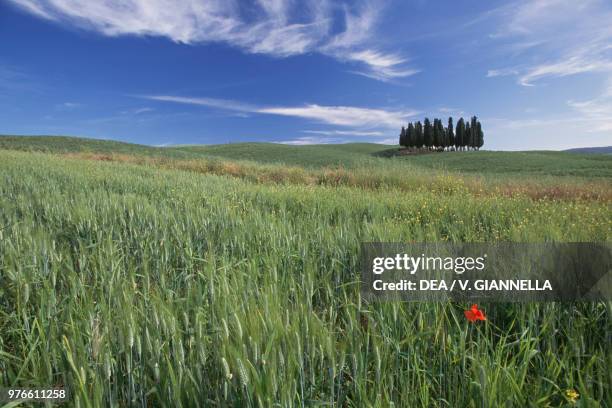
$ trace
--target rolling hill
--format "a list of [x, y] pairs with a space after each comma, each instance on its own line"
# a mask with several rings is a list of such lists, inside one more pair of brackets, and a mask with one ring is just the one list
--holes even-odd
[[119, 154], [152, 157], [162, 157], [174, 159], [196, 159], [201, 158], [291, 166], [312, 169], [342, 167], [346, 169], [357, 168], [403, 167], [407, 166], [472, 174], [513, 175], [519, 174], [584, 177], [591, 178], [612, 177], [612, 156], [605, 154], [590, 154], [549, 151], [503, 152], [489, 151], [440, 153], [412, 156], [396, 156], [397, 147], [370, 143], [329, 144], [325, 145], [304, 145], [300, 146], [270, 143], [244, 143], [213, 145], [190, 145], [167, 147], [155, 147], [114, 141], [56, 136], [0, 136], [0, 149], [57, 153], [80, 153]]
[[612, 146], [603, 146], [601, 147], [587, 147], [570, 149], [564, 150], [567, 152], [575, 153], [598, 154], [612, 154]]
[[107, 140], [64, 136], [30, 136], [0, 135], [0, 149], [26, 151], [33, 152], [35, 151], [49, 153], [72, 153], [85, 152], [105, 154], [125, 154], [155, 156], [177, 157], [177, 158], [194, 156], [186, 151], [175, 149], [167, 149], [163, 148], [111, 140]]

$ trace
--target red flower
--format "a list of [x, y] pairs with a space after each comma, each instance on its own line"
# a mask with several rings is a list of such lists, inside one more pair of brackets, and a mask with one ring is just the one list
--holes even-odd
[[478, 306], [475, 304], [473, 304], [470, 310], [468, 310], [464, 311], [465, 316], [470, 322], [474, 322], [478, 320], [486, 320], [486, 317], [481, 310], [478, 310]]

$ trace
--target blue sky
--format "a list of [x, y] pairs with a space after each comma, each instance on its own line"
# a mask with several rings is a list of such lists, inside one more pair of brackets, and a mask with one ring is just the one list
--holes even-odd
[[395, 143], [401, 125], [414, 119], [479, 115], [485, 132], [485, 148], [497, 150], [552, 149], [612, 144], [612, 2], [606, 0], [475, 1], [377, 0], [342, 1], [324, 0], [127, 0], [123, 1], [33, 0], [9, 0], [0, 4], [0, 134], [55, 134], [114, 139], [153, 145], [266, 141], [300, 144], [363, 141]]

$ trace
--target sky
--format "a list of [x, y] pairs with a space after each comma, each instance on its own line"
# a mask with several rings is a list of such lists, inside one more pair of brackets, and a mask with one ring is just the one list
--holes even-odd
[[517, 1], [437, 0], [121, 0], [8, 0], [0, 3], [0, 134], [67, 135], [120, 140], [150, 145], [211, 144], [255, 141], [297, 144], [367, 142], [396, 144], [401, 125], [427, 117], [479, 117], [485, 133], [485, 149], [496, 150], [561, 149], [612, 144], [612, 0], [523, 0]]

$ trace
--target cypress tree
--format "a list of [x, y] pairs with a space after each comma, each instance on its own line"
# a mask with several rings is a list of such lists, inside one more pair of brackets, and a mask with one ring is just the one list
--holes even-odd
[[477, 123], [477, 141], [476, 145], [479, 150], [483, 145], [484, 143], [484, 133], [482, 129], [481, 124], [478, 120]]
[[466, 122], [464, 142], [464, 144], [462, 145], [466, 146], [468, 151], [469, 151], [472, 144], [472, 132], [470, 124], [470, 122]]
[[423, 127], [420, 121], [417, 121], [415, 125], [415, 133], [416, 147], [420, 149], [421, 148], [423, 147], [424, 141], [423, 131]]
[[444, 150], [450, 150], [450, 137], [448, 132], [448, 128], [446, 127], [442, 124], [443, 142]]
[[444, 151], [447, 145], [445, 128], [444, 127], [441, 119], [438, 119], [437, 122], [439, 138], [439, 144], [438, 146], [443, 149]]
[[463, 118], [461, 117], [458, 121], [456, 127], [456, 146], [457, 150], [463, 150], [464, 143], [465, 137], [465, 123]]
[[407, 146], [409, 147], [413, 147], [416, 145], [414, 127], [412, 122], [410, 122], [407, 129], [406, 133], [407, 137]]
[[405, 130], [405, 146], [408, 147], [410, 146], [410, 142], [409, 127], [410, 123], [409, 123]]
[[450, 151], [451, 147], [455, 145], [455, 137], [453, 131], [453, 121], [452, 117], [448, 117], [448, 125], [446, 130], [447, 134], [447, 144]]
[[399, 142], [400, 146], [405, 146], [405, 141], [406, 131], [404, 127], [405, 126], [402, 126], [399, 137]]
[[424, 131], [423, 129], [424, 144], [427, 148], [431, 150], [431, 148], [433, 145], [433, 132], [431, 123], [429, 119], [425, 117], [424, 122]]
[[437, 148], [440, 144], [440, 137], [438, 123], [438, 119], [434, 117], [432, 128], [433, 137], [433, 141], [432, 143], [435, 148]]
[[471, 132], [470, 143], [470, 147], [474, 150], [476, 149], [478, 142], [478, 136], [477, 131], [478, 133], [477, 125], [478, 121], [476, 116], [472, 116], [470, 126]]

